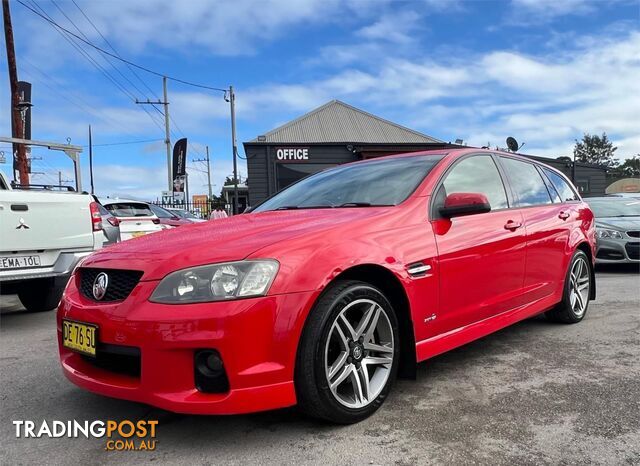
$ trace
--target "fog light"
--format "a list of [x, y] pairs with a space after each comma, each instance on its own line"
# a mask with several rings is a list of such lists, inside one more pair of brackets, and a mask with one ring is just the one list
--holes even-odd
[[229, 391], [229, 385], [226, 373], [224, 369], [224, 365], [219, 353], [215, 350], [210, 349], [196, 350], [194, 361], [194, 372], [196, 388], [200, 391], [210, 393], [223, 393]]

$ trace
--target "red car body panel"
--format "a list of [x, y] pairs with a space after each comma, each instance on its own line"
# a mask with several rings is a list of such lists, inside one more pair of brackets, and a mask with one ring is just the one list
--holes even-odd
[[[58, 310], [59, 345], [63, 371], [73, 383], [97, 393], [147, 403], [176, 412], [226, 414], [265, 410], [296, 404], [294, 376], [297, 349], [307, 315], [325, 287], [346, 270], [365, 265], [387, 270], [400, 283], [407, 297], [418, 362], [551, 308], [561, 300], [567, 266], [576, 248], [586, 246], [595, 258], [594, 216], [583, 201], [504, 210], [450, 219], [429, 219], [431, 194], [451, 164], [468, 154], [489, 152], [475, 149], [449, 151], [404, 203], [393, 207], [344, 208], [261, 212], [191, 225], [124, 242], [91, 255], [82, 262], [81, 267], [143, 271], [142, 278], [126, 300], [112, 303], [96, 302], [81, 295], [76, 275], [70, 280]], [[180, 269], [248, 258], [269, 258], [278, 260], [280, 268], [266, 296], [223, 302], [171, 305], [149, 302], [149, 298], [163, 276]], [[83, 357], [63, 347], [60, 334], [62, 318], [97, 324], [99, 342], [140, 347], [143, 369], [139, 378], [115, 374], [88, 363]], [[194, 385], [193, 366], [194, 350], [211, 347], [219, 351], [228, 374], [230, 389], [226, 394], [200, 393]], [[406, 268], [415, 263], [427, 264], [431, 269], [421, 277], [412, 277]], [[515, 222], [520, 228], [506, 229]]]

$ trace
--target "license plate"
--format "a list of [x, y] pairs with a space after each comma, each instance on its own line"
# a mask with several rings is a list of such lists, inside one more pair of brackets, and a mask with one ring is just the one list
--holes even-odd
[[66, 320], [62, 320], [62, 338], [63, 346], [78, 352], [95, 357], [96, 353], [97, 335], [97, 326], [91, 324], [87, 324]]
[[25, 256], [0, 256], [0, 269], [6, 269], [23, 268], [40, 266], [41, 264], [40, 256], [36, 255], [29, 255]]
[[142, 236], [143, 236], [147, 233], [146, 232], [142, 232], [138, 231], [139, 232], [132, 232], [131, 234], [132, 238], [136, 238]]

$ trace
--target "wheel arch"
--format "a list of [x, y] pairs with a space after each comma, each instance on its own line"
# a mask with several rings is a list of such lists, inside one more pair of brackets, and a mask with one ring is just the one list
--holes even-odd
[[399, 278], [390, 270], [382, 266], [374, 264], [361, 264], [349, 268], [343, 271], [332, 280], [327, 286], [338, 280], [351, 279], [365, 282], [379, 289], [390, 301], [398, 317], [400, 337], [400, 363], [397, 374], [401, 377], [414, 379], [416, 375], [416, 348], [413, 324], [408, 296]]
[[587, 256], [589, 260], [589, 265], [591, 269], [591, 273], [590, 294], [589, 298], [593, 301], [596, 297], [596, 284], [594, 266], [594, 261], [592, 249], [588, 242], [585, 241], [580, 243], [576, 246], [576, 250], [580, 250], [584, 252]]

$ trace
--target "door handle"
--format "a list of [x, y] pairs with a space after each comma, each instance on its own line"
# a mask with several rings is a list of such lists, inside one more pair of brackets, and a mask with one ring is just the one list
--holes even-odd
[[563, 220], [567, 220], [570, 216], [570, 213], [568, 212], [561, 211], [558, 216], [559, 218]]
[[504, 226], [505, 229], [508, 230], [514, 231], [522, 226], [522, 223], [518, 222], [516, 222], [509, 220]]

